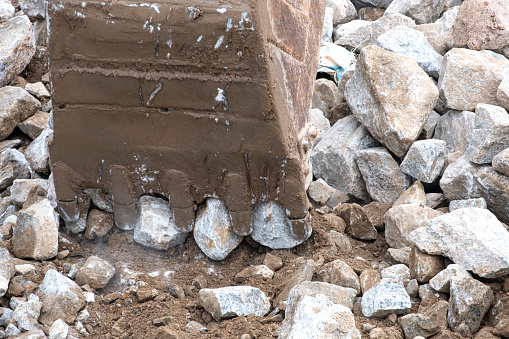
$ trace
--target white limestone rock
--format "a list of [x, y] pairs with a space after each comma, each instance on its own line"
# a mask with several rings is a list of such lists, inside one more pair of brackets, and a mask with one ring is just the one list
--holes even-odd
[[502, 61], [486, 55], [478, 51], [460, 48], [455, 48], [447, 52], [444, 58], [438, 84], [441, 96], [445, 101], [446, 107], [457, 110], [473, 111], [479, 103], [498, 105], [497, 94], [497, 90], [503, 78], [509, 71], [509, 64]]
[[411, 28], [404, 26], [396, 26], [387, 32], [379, 36], [377, 40], [377, 45], [389, 51], [408, 56], [418, 63], [419, 66], [430, 76], [438, 80], [443, 59], [428, 42], [423, 33]]
[[335, 304], [323, 295], [319, 294], [315, 296], [303, 295], [298, 301], [293, 310], [291, 318], [285, 318], [282, 330], [279, 336], [280, 339], [301, 338], [311, 338], [315, 339], [324, 338], [338, 338], [361, 339], [360, 331], [355, 327], [355, 320], [352, 311], [343, 305]]
[[408, 266], [404, 264], [396, 264], [383, 269], [380, 273], [382, 279], [383, 278], [388, 278], [396, 280], [397, 282], [406, 286], [407, 284], [410, 280], [411, 279], [410, 274], [410, 270]]
[[479, 164], [486, 164], [491, 163], [493, 157], [503, 150], [509, 147], [509, 138], [506, 136], [509, 135], [509, 115], [506, 110], [501, 107], [487, 104], [478, 104], [475, 110], [476, 116], [474, 129], [472, 131], [468, 145], [465, 154], [468, 159], [473, 162]]
[[392, 208], [384, 215], [385, 229], [385, 237], [388, 244], [393, 248], [401, 248], [413, 246], [413, 244], [409, 237], [410, 233], [415, 230], [426, 226], [429, 221], [443, 214], [440, 212], [427, 207], [411, 204], [404, 204]]
[[252, 239], [261, 244], [270, 248], [275, 249], [292, 248], [300, 244], [308, 238], [311, 234], [310, 232], [304, 240], [298, 240], [293, 237], [288, 219], [282, 206], [275, 202], [271, 201], [269, 202], [260, 202], [255, 204], [253, 211], [253, 230], [251, 234]]
[[139, 199], [139, 203], [134, 234], [134, 241], [145, 246], [159, 250], [166, 250], [171, 247], [177, 246], [183, 244], [187, 238], [189, 232], [182, 232], [175, 224], [171, 210], [167, 201], [163, 199], [149, 196], [144, 196]]
[[215, 289], [204, 288], [199, 291], [199, 301], [203, 308], [209, 312], [217, 322], [221, 319], [230, 318], [238, 316], [246, 316], [250, 314], [257, 316], [265, 316], [270, 310], [270, 303], [264, 292], [257, 288], [249, 286], [229, 286]]
[[479, 330], [481, 321], [491, 305], [494, 298], [493, 292], [491, 288], [476, 280], [470, 277], [453, 277], [450, 281], [450, 289], [449, 310], [447, 318], [450, 328], [454, 331], [466, 337], [471, 336]]
[[13, 313], [12, 318], [17, 322], [17, 328], [23, 332], [34, 330], [38, 330], [38, 319], [41, 313], [42, 304], [40, 301], [38, 296], [34, 294], [28, 295], [27, 302], [22, 302], [18, 304]]
[[58, 251], [58, 218], [53, 208], [48, 200], [44, 199], [20, 211], [17, 223], [13, 228], [12, 243], [12, 251], [15, 256], [19, 258], [29, 258], [39, 260], [45, 260], [50, 259], [56, 256]]
[[49, 185], [48, 180], [44, 179], [15, 179], [11, 187], [11, 195], [12, 201], [17, 207], [22, 207], [26, 200], [31, 190], [35, 188], [36, 189], [38, 188], [42, 190], [49, 191]]
[[509, 176], [509, 148], [507, 148], [495, 155], [492, 160], [492, 165], [495, 170], [507, 176]]
[[48, 127], [48, 121], [51, 114], [41, 111], [37, 111], [34, 115], [20, 123], [19, 122], [17, 126], [23, 133], [27, 134], [30, 138], [35, 139]]
[[[234, 249], [240, 244], [243, 238], [234, 232], [232, 223], [228, 208], [224, 202], [215, 198], [208, 198], [202, 208], [198, 210], [193, 234], [197, 244], [205, 255], [214, 260], [223, 260]], [[253, 228], [256, 226], [253, 223]]]
[[348, 116], [336, 122], [332, 128], [324, 135], [322, 139], [311, 151], [311, 159], [313, 174], [316, 178], [322, 178], [331, 186], [343, 193], [368, 202], [370, 199], [360, 172], [356, 163], [356, 151], [363, 149], [378, 146], [378, 143], [358, 121], [352, 116]]
[[413, 19], [399, 13], [386, 16], [384, 16], [376, 21], [370, 22], [351, 31], [338, 38], [335, 42], [337, 44], [352, 49], [360, 50], [369, 45], [376, 45], [377, 38], [384, 33], [397, 26], [404, 26], [411, 27], [416, 25]]
[[499, 105], [503, 107], [507, 110], [509, 110], [509, 74], [505, 75], [497, 89], [497, 99], [499, 103]]
[[441, 16], [444, 5], [445, 0], [393, 0], [387, 8], [384, 15], [389, 15], [393, 14], [398, 13], [405, 15], [415, 20], [416, 24], [433, 23]]
[[10, 19], [14, 16], [15, 12], [15, 9], [10, 0], [0, 0], [0, 23], [2, 23]]
[[429, 284], [435, 291], [443, 293], [450, 293], [450, 282], [453, 277], [461, 277], [459, 278], [471, 277], [470, 273], [464, 268], [460, 265], [456, 264], [450, 264], [443, 270], [429, 280]]
[[434, 139], [442, 140], [446, 142], [446, 153], [460, 152], [464, 153], [467, 147], [473, 128], [474, 130], [476, 117], [475, 112], [450, 110], [440, 118], [435, 128]]
[[391, 279], [383, 279], [364, 293], [361, 303], [362, 307], [362, 312], [365, 317], [384, 317], [392, 313], [401, 314], [410, 309], [411, 305], [410, 298], [403, 285]]
[[49, 334], [48, 339], [66, 339], [68, 335], [69, 331], [69, 326], [61, 319], [57, 319], [59, 320], [54, 321], [50, 328], [49, 329]]
[[47, 127], [36, 139], [32, 141], [28, 147], [25, 152], [25, 156], [27, 160], [30, 164], [33, 170], [45, 174], [49, 174], [49, 144], [53, 139], [53, 130]]
[[25, 90], [34, 96], [39, 99], [44, 98], [48, 98], [52, 96], [42, 82], [37, 82], [35, 83], [27, 83], [25, 86]]
[[8, 149], [0, 153], [0, 190], [3, 190], [9, 186], [13, 184], [16, 179], [23, 179], [30, 178], [31, 174], [30, 164], [26, 159], [24, 155], [15, 149]]
[[0, 248], [0, 296], [4, 296], [8, 289], [10, 280], [15, 272], [15, 268], [13, 260], [8, 250], [4, 249], [5, 248]]
[[475, 199], [455, 200], [449, 202], [449, 211], [451, 212], [458, 209], [463, 208], [467, 208], [471, 207], [487, 209], [487, 204], [484, 198], [479, 198]]
[[75, 282], [59, 273], [55, 270], [51, 269], [46, 272], [43, 282], [39, 287], [38, 294], [41, 297], [42, 303], [41, 315], [38, 320], [45, 325], [49, 325], [58, 319], [62, 319], [68, 324], [73, 323], [78, 313], [86, 304], [81, 288]]
[[450, 258], [453, 262], [462, 266], [467, 270], [486, 278], [495, 278], [509, 273], [509, 234], [495, 216], [489, 210], [477, 208], [462, 208], [438, 217], [430, 221], [427, 227], [423, 227], [412, 232], [409, 237], [420, 250], [431, 255], [442, 255]]
[[402, 162], [400, 166], [401, 171], [415, 178], [420, 181], [427, 183], [432, 183], [440, 174], [446, 159], [446, 141], [435, 139], [430, 139], [428, 140], [420, 140], [413, 143]]
[[[22, 72], [29, 63], [36, 50], [35, 39], [31, 32], [32, 24], [27, 16], [21, 15], [12, 18], [0, 24], [0, 87], [4, 86], [16, 78], [16, 76]], [[0, 136], [1, 141], [5, 138]]]
[[438, 90], [434, 83], [415, 61], [408, 57], [387, 51], [377, 46], [368, 46], [363, 48], [358, 58], [354, 75], [346, 84], [345, 97], [354, 115], [376, 139], [383, 143], [388, 149], [400, 157], [404, 156], [411, 145], [419, 136], [424, 125], [438, 98]]
[[398, 198], [410, 185], [411, 179], [401, 171], [397, 163], [385, 147], [376, 147], [357, 151], [356, 154], [358, 167], [365, 182], [368, 193], [373, 200], [385, 203], [394, 203]]

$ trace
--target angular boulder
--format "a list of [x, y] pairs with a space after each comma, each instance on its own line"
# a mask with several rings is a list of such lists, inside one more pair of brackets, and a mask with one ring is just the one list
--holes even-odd
[[425, 183], [432, 183], [439, 175], [445, 163], [446, 157], [446, 142], [442, 140], [431, 139], [429, 140], [420, 140], [413, 143], [405, 157], [401, 163], [400, 167], [401, 171]]
[[365, 317], [384, 317], [392, 313], [401, 314], [408, 310], [411, 306], [410, 298], [403, 285], [392, 279], [383, 279], [366, 292], [364, 294], [361, 302], [362, 308], [362, 312]]
[[345, 97], [354, 115], [371, 134], [391, 151], [400, 157], [404, 156], [411, 145], [419, 136], [424, 125], [438, 98], [438, 90], [434, 83], [415, 61], [408, 57], [387, 51], [377, 46], [367, 46], [361, 50], [353, 77], [346, 83]]
[[412, 232], [409, 236], [415, 245], [423, 252], [434, 255], [442, 255], [450, 258], [453, 262], [462, 266], [467, 270], [486, 278], [494, 278], [505, 275], [509, 272], [509, 234], [495, 216], [489, 210], [476, 208], [463, 208], [435, 218], [429, 222], [427, 227], [423, 227]]

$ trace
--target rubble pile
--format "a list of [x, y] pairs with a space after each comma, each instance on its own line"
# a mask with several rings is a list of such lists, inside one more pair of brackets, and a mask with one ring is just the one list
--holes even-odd
[[[120, 299], [128, 305], [186, 304], [186, 324], [180, 324], [168, 315], [148, 321], [154, 338], [225, 337], [238, 334], [241, 339], [274, 337], [286, 338], [509, 338], [509, 62], [509, 4], [502, 0], [328, 0], [323, 27], [321, 56], [310, 115], [318, 134], [310, 153], [313, 178], [307, 191], [312, 206], [311, 219], [323, 222], [309, 239], [297, 239], [291, 232], [286, 212], [275, 202], [260, 202], [253, 208], [253, 233], [246, 238], [234, 232], [230, 214], [223, 201], [210, 197], [197, 209], [194, 230], [183, 232], [177, 228], [167, 200], [155, 195], [140, 198], [134, 230], [119, 230], [113, 217], [112, 197], [90, 188], [78, 197], [79, 217], [63, 216], [57, 207], [48, 149], [53, 137], [51, 90], [47, 66], [44, 0], [0, 1], [0, 338], [138, 338], [124, 313], [103, 327], [97, 310], [104, 306], [105, 313]], [[204, 260], [211, 266], [207, 274], [198, 274], [186, 284], [167, 283], [165, 292], [145, 282], [130, 282], [131, 272], [121, 263], [99, 255], [73, 253], [72, 241], [104, 244], [114, 232], [125, 234], [142, 250], [178, 253], [192, 243], [202, 251], [191, 260]], [[243, 244], [261, 258], [232, 273], [216, 273], [213, 266], [237, 255]], [[242, 327], [230, 333], [221, 326], [237, 319], [258, 323], [266, 333]], [[351, 253], [376, 247], [383, 250], [370, 254], [372, 262]], [[220, 285], [212, 281], [211, 275], [222, 276]]]

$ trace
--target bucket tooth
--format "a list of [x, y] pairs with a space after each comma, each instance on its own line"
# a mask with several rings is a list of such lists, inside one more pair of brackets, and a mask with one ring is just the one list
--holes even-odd
[[189, 188], [189, 179], [186, 173], [176, 170], [169, 170], [167, 173], [169, 196], [169, 203], [170, 207], [173, 211], [176, 226], [183, 231], [188, 232], [192, 231], [194, 227], [195, 215], [194, 201]]
[[77, 199], [73, 199], [75, 200], [68, 201], [64, 201], [58, 200], [57, 203], [59, 214], [66, 223], [70, 223], [75, 222], [79, 219], [80, 215], [80, 210], [79, 208]]
[[289, 219], [290, 229], [293, 238], [299, 241], [303, 241], [308, 239], [310, 237], [312, 230], [310, 224], [309, 215], [308, 217], [301, 219]]
[[137, 211], [137, 204], [135, 203], [125, 205], [113, 202], [113, 206], [114, 212], [115, 224], [119, 229], [124, 230], [132, 230], [136, 227]]
[[226, 190], [226, 197], [225, 201], [230, 212], [233, 225], [234, 232], [242, 237], [251, 234], [253, 227], [253, 213], [252, 211], [253, 207], [251, 201], [252, 197], [250, 188], [246, 176], [238, 173], [228, 173], [225, 178]]

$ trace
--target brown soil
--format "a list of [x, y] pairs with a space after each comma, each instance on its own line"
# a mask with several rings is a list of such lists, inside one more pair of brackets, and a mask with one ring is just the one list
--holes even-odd
[[[252, 243], [252, 247], [245, 240], [224, 261], [213, 261], [204, 256], [190, 235], [184, 246], [166, 251], [157, 251], [143, 247], [133, 242], [132, 232], [126, 232], [115, 229], [104, 239], [92, 241], [82, 238], [64, 235], [72, 244], [61, 243], [61, 250], [70, 249], [70, 256], [63, 260], [53, 260], [54, 264], [62, 270], [71, 264], [83, 261], [91, 255], [97, 255], [116, 266], [117, 273], [107, 287], [96, 292], [96, 302], [88, 306], [90, 317], [86, 324], [92, 338], [110, 338], [112, 329], [115, 323], [124, 330], [123, 338], [141, 338], [154, 335], [159, 328], [152, 323], [156, 319], [170, 315], [171, 321], [167, 326], [174, 329], [182, 338], [200, 337], [207, 338], [237, 338], [246, 333], [255, 338], [268, 338], [277, 337], [280, 322], [262, 324], [263, 317], [241, 317], [217, 322], [198, 304], [198, 289], [191, 287], [194, 278], [200, 275], [206, 276], [207, 287], [211, 288], [238, 285], [233, 279], [235, 275], [248, 266], [262, 264], [266, 253], [270, 252], [282, 258], [284, 266], [268, 281], [253, 277], [242, 284], [260, 288], [271, 299], [275, 298], [292, 275], [304, 260], [311, 259], [320, 264], [339, 259], [343, 260], [349, 264], [357, 271], [374, 266], [387, 265], [385, 255], [387, 247], [383, 234], [379, 234], [378, 240], [371, 243], [350, 239], [354, 250], [348, 253], [336, 254], [330, 253], [330, 248], [322, 235], [331, 228], [321, 215], [314, 213], [312, 219], [313, 233], [310, 239], [298, 247], [288, 250], [275, 250]], [[133, 287], [145, 285], [156, 288], [160, 295], [153, 300], [138, 304]], [[185, 333], [186, 324], [193, 320], [207, 326], [209, 332], [194, 334]], [[180, 285], [186, 292], [186, 299], [175, 298], [169, 294], [168, 283]], [[109, 304], [102, 301], [102, 296], [116, 291], [124, 292], [120, 298]], [[393, 325], [383, 320], [368, 319], [370, 323], [384, 327]], [[356, 321], [358, 328], [368, 320], [357, 313]]]

